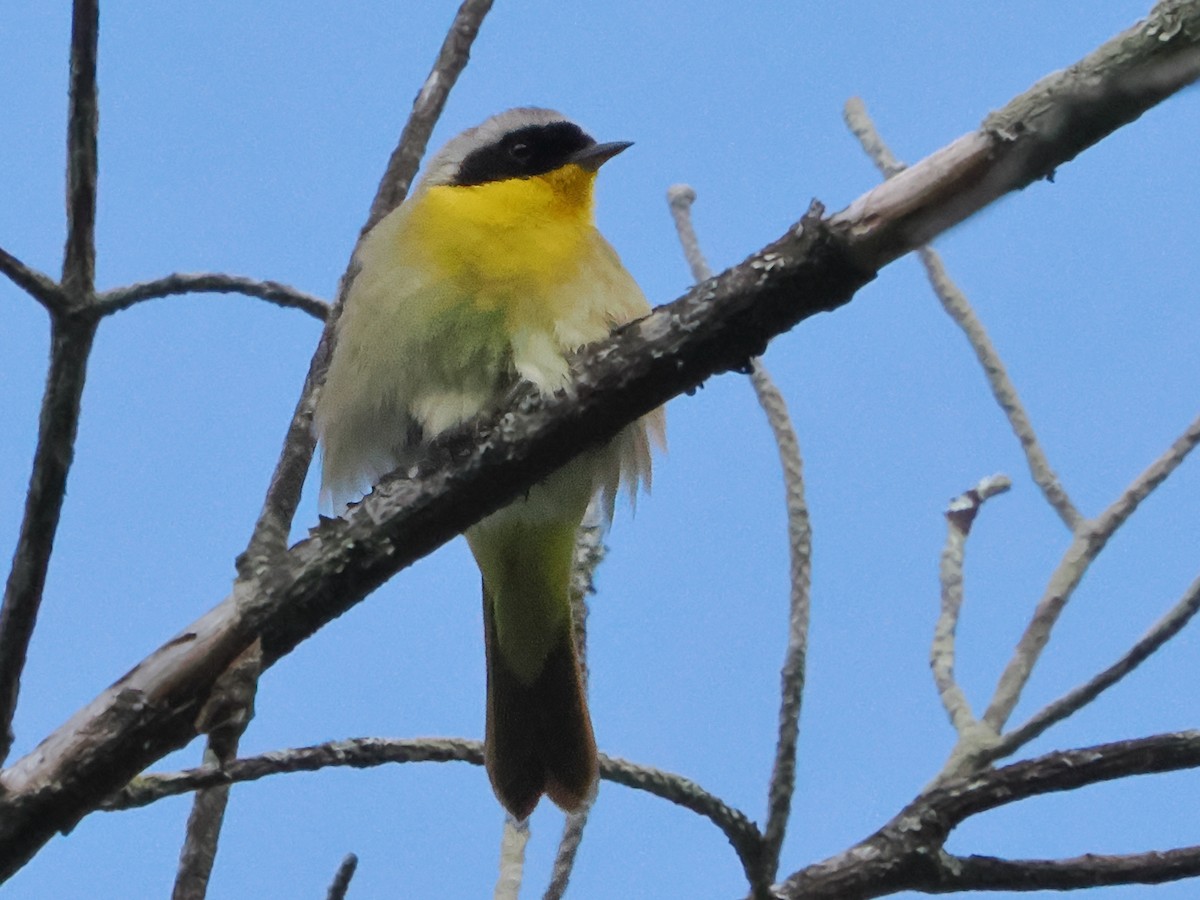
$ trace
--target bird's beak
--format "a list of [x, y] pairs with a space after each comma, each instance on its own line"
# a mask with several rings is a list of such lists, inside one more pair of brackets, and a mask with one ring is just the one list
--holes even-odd
[[569, 161], [588, 171], [595, 172], [604, 163], [631, 146], [632, 142], [619, 141], [615, 142], [599, 143], [593, 144], [573, 154]]

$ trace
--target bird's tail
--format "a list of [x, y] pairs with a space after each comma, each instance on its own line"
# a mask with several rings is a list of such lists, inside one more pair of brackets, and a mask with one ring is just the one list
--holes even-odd
[[565, 812], [580, 810], [593, 792], [598, 773], [597, 752], [586, 701], [574, 637], [569, 618], [546, 655], [542, 668], [532, 680], [523, 680], [508, 663], [498, 644], [494, 599], [485, 582], [483, 595], [487, 672], [486, 737], [485, 751], [486, 767], [496, 795], [505, 808], [518, 820], [529, 817], [543, 792]]

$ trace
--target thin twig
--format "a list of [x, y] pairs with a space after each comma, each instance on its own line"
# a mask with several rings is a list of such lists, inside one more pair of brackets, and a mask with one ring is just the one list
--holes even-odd
[[594, 794], [583, 808], [566, 816], [563, 830], [552, 867], [550, 880], [543, 895], [543, 900], [562, 900], [566, 892], [578, 851], [594, 800]]
[[170, 773], [155, 773], [139, 776], [104, 801], [99, 808], [105, 811], [118, 811], [143, 807], [165, 798], [219, 785], [253, 781], [279, 774], [316, 771], [332, 767], [369, 768], [389, 764], [421, 762], [466, 762], [476, 765], [483, 765], [482, 742], [448, 738], [405, 739], [359, 738], [275, 751], [230, 761], [223, 767], [207, 766]]
[[[450, 738], [401, 739], [361, 738], [277, 751], [231, 761], [224, 767], [209, 766], [172, 773], [150, 774], [138, 777], [99, 805], [104, 811], [118, 811], [146, 806], [164, 798], [212, 786], [257, 780], [277, 774], [317, 771], [329, 767], [368, 768], [388, 764], [423, 762], [464, 762], [483, 766], [483, 746], [481, 741]], [[751, 872], [761, 838], [753, 822], [687, 778], [600, 753], [600, 778], [655, 795], [711, 819], [726, 835]]]
[[939, 857], [939, 893], [998, 890], [1009, 891], [1063, 891], [1106, 886], [1140, 884], [1160, 884], [1200, 875], [1200, 845], [1169, 850], [1127, 854], [1088, 854], [1068, 859], [1004, 859], [982, 856], [961, 857], [946, 855]]
[[492, 900], [518, 900], [523, 879], [525, 852], [530, 836], [528, 820], [517, 820], [506, 814], [502, 835], [498, 876]]
[[364, 235], [389, 213], [400, 205], [407, 195], [434, 127], [441, 114], [451, 90], [468, 63], [470, 51], [483, 20], [492, 7], [492, 0], [464, 0], [456, 14], [430, 73], [414, 101], [412, 112], [404, 128], [397, 146], [390, 158], [361, 234]]
[[679, 240], [694, 281], [698, 283], [705, 281], [712, 277], [712, 270], [700, 246], [691, 218], [691, 208], [696, 199], [696, 191], [688, 184], [675, 184], [668, 189], [667, 196], [669, 207]]
[[1176, 469], [1200, 441], [1200, 417], [1198, 417], [1159, 459], [1149, 467], [1097, 518], [1081, 527], [1052, 575], [1045, 591], [1000, 680], [984, 717], [985, 723], [999, 732], [1010, 717], [1063, 609], [1090, 566], [1116, 531], [1136, 509], [1140, 503]]
[[[949, 276], [938, 253], [927, 245], [917, 249], [931, 285], [943, 308], [961, 329], [982, 367], [994, 398], [1006, 416], [1024, 451], [1032, 477], [1049, 503], [1073, 533], [1084, 520], [1073, 504], [1048, 461], [1012, 381], [995, 347], [969, 301]], [[884, 176], [889, 179], [908, 168], [892, 154], [871, 120], [861, 99], [856, 97], [847, 101], [844, 110], [845, 122]]]
[[752, 884], [761, 866], [759, 858], [762, 838], [756, 826], [744, 814], [690, 780], [678, 775], [655, 768], [647, 767], [616, 757], [608, 757], [602, 754], [600, 762], [601, 778], [645, 791], [708, 818], [723, 832], [739, 856], [748, 879]]
[[46, 274], [27, 265], [0, 247], [0, 273], [5, 275], [15, 284], [37, 300], [50, 312], [56, 314], [66, 314], [70, 309], [70, 303], [61, 286]]
[[[352, 256], [309, 368], [262, 507], [246, 549], [237, 562], [239, 573], [244, 579], [262, 571], [285, 549], [315, 446], [311, 425], [318, 387], [323, 381], [332, 349], [332, 339], [340, 309], [356, 271]], [[492, 0], [465, 0], [452, 22], [435, 63], [419, 94], [379, 185], [360, 237], [403, 201], [449, 93], [467, 63], [471, 46]]]
[[[219, 841], [220, 831], [227, 805], [230, 789], [229, 785], [219, 785], [196, 792], [187, 822], [185, 839], [180, 854], [171, 900], [204, 900], [206, 893]], [[210, 749], [206, 749], [204, 757], [206, 763], [216, 766], [216, 758]]]
[[[794, 792], [799, 721], [805, 681], [806, 654], [811, 604], [811, 526], [804, 494], [803, 465], [798, 441], [784, 398], [759, 357], [751, 361], [750, 380], [775, 439], [785, 486], [790, 564], [790, 586], [788, 640], [781, 672], [781, 694], [776, 751], [768, 792], [768, 814], [763, 836], [760, 871], [752, 882], [754, 892], [763, 897], [776, 875]], [[675, 185], [668, 190], [668, 201], [681, 245], [696, 282], [710, 279], [712, 272], [703, 254], [691, 218], [691, 207], [697, 196], [689, 185]]]
[[[983, 877], [984, 870], [977, 870], [979, 883], [954, 879], [954, 860], [941, 849], [952, 831], [972, 816], [1037, 796], [1071, 790], [1133, 776], [1200, 768], [1200, 731], [1186, 731], [1052, 753], [1001, 768], [945, 780], [926, 790], [876, 833], [842, 853], [792, 874], [777, 890], [780, 897], [810, 900], [842, 900], [873, 897], [909, 890], [932, 893], [1001, 887]], [[1182, 878], [1194, 873], [1181, 867], [1164, 870], [1158, 866], [1159, 855], [1152, 853], [1128, 857], [1100, 857], [1104, 859], [1141, 860], [1145, 866], [1128, 865], [1120, 878], [1095, 883], [1134, 883]], [[1029, 889], [1035, 882], [1022, 880], [1019, 869], [1009, 871], [1014, 889]], [[1081, 878], [1073, 887], [1087, 886], [1079, 869]], [[1015, 867], [1022, 861], [999, 861]], [[1048, 861], [1030, 861], [1034, 868]], [[982, 857], [965, 857], [972, 861], [987, 860]]]
[[1082, 685], [1072, 690], [1049, 704], [1020, 726], [1003, 735], [987, 754], [989, 759], [998, 759], [1008, 756], [1058, 722], [1063, 720], [1091, 702], [1105, 690], [1118, 682], [1135, 669], [1161, 646], [1180, 632], [1200, 609], [1200, 578], [1196, 578], [1181, 599], [1140, 638], [1129, 651], [1113, 664]]
[[768, 816], [763, 835], [763, 856], [759, 888], [764, 891], [775, 878], [794, 794], [799, 723], [805, 682], [807, 645], [811, 608], [811, 526], [805, 497], [801, 451], [784, 399], [758, 358], [752, 362], [751, 380], [775, 437], [785, 484], [790, 564], [790, 584], [788, 636], [781, 676], [781, 697], [775, 758], [768, 791]]
[[101, 315], [108, 315], [147, 300], [191, 293], [238, 293], [268, 301], [282, 307], [299, 309], [320, 320], [327, 318], [330, 306], [324, 300], [275, 281], [263, 281], [241, 276], [218, 273], [174, 273], [160, 278], [102, 292], [96, 297], [96, 308]]
[[976, 724], [969, 702], [954, 676], [956, 630], [963, 601], [963, 567], [966, 542], [976, 515], [987, 500], [1011, 488], [1011, 482], [1005, 475], [994, 475], [983, 479], [974, 487], [951, 501], [946, 511], [947, 536], [940, 564], [941, 610], [935, 629], [930, 655], [930, 663], [939, 697], [961, 741], [968, 736]]
[[345, 900], [350, 884], [358, 864], [358, 857], [351, 852], [344, 857], [327, 892], [326, 900]]
[[[589, 611], [588, 597], [595, 593], [594, 582], [595, 571], [605, 556], [603, 515], [599, 501], [594, 497], [577, 535], [572, 568], [571, 601], [576, 644], [585, 693], [588, 685], [587, 644], [587, 619]], [[566, 891], [590, 812], [597, 796], [594, 791], [581, 809], [566, 816], [550, 877], [543, 900], [561, 900]]]
[[95, 279], [95, 226], [98, 167], [98, 95], [96, 82], [99, 20], [97, 0], [74, 0], [70, 63], [67, 147], [67, 234], [62, 273], [62, 286], [73, 305], [81, 306], [92, 301]]
[[[203, 758], [206, 766], [221, 768], [235, 758], [239, 741], [253, 715], [255, 697], [262, 666], [261, 641], [257, 640], [218, 678], [211, 695], [197, 719], [196, 730], [209, 736]], [[172, 900], [204, 900], [216, 855], [222, 825], [231, 789], [229, 783], [197, 790], [187, 824], [173, 891]]]
[[52, 320], [51, 359], [41, 406], [38, 435], [20, 531], [0, 610], [0, 761], [6, 758], [13, 741], [12, 724], [17, 705], [21, 677], [41, 602], [74, 452], [87, 362], [96, 329], [94, 320], [70, 317]]

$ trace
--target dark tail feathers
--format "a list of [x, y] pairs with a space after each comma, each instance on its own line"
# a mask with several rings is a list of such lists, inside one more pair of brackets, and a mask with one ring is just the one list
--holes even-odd
[[572, 812], [581, 808], [592, 794], [598, 773], [597, 753], [571, 628], [566, 628], [561, 641], [548, 654], [542, 671], [531, 685], [521, 682], [506, 664], [497, 644], [493, 604], [485, 591], [484, 600], [485, 639], [487, 652], [486, 766], [494, 790], [502, 805], [518, 820], [529, 817], [544, 792], [562, 810]]

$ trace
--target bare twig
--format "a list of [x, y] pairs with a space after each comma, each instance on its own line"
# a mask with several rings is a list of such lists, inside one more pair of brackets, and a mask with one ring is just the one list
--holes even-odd
[[[264, 569], [285, 549], [315, 445], [311, 427], [318, 386], [323, 382], [332, 348], [332, 338], [342, 303], [355, 274], [353, 258], [341, 280], [335, 304], [326, 319], [326, 324], [312, 360], [261, 510], [246, 549], [238, 561], [239, 574], [245, 579]], [[493, 0], [464, 0], [451, 24], [435, 63], [420, 92], [381, 180], [360, 237], [403, 201], [450, 91], [468, 61], [470, 48]]]
[[97, 0], [74, 0], [70, 64], [67, 148], [67, 234], [62, 273], [62, 286], [73, 305], [80, 306], [91, 302], [95, 280], [95, 225], [98, 166], [98, 94], [96, 81], [99, 19]]
[[1149, 467], [1097, 518], [1081, 527], [1052, 575], [1045, 591], [1001, 678], [983, 720], [996, 731], [1001, 730], [1014, 709], [1059, 616], [1089, 567], [1115, 532], [1128, 518], [1142, 501], [1176, 469], [1200, 441], [1200, 417], [1198, 417], [1160, 458]]
[[675, 184], [668, 189], [667, 196], [669, 207], [679, 240], [694, 281], [698, 283], [708, 280], [713, 274], [700, 246], [691, 218], [691, 208], [696, 199], [696, 191], [688, 184]]
[[[1073, 532], [1083, 521], [1049, 463], [1015, 388], [991, 340], [969, 301], [949, 276], [938, 253], [927, 245], [917, 249], [934, 291], [944, 309], [962, 330], [983, 369], [994, 398], [1005, 414], [1024, 451], [1031, 475], [1049, 503]], [[894, 157], [872, 122], [861, 99], [852, 97], [845, 105], [844, 114], [846, 123], [885, 177], [890, 178], [905, 170], [907, 166]]]
[[87, 362], [96, 329], [96, 319], [88, 314], [64, 315], [63, 305], [79, 309], [91, 302], [94, 283], [94, 231], [96, 171], [96, 66], [98, 15], [95, 0], [76, 0], [72, 26], [67, 182], [68, 236], [64, 257], [62, 290], [52, 322], [51, 361], [41, 408], [39, 430], [22, 524], [0, 611], [0, 762], [6, 758], [14, 738], [11, 729], [29, 644], [37, 618], [72, 461]]
[[[595, 571], [605, 556], [603, 515], [598, 501], [594, 497], [577, 535], [572, 568], [571, 601], [576, 644], [585, 692], [588, 684], [587, 639], [588, 597], [595, 593], [594, 584]], [[544, 900], [561, 900], [567, 888], [591, 809], [596, 799], [594, 792], [581, 809], [566, 816], [547, 888], [543, 896]]]
[[[949, 834], [968, 817], [1032, 797], [1075, 789], [1115, 779], [1200, 767], [1200, 732], [1188, 731], [1053, 753], [1002, 768], [942, 782], [924, 792], [875, 834], [836, 856], [796, 872], [777, 888], [779, 897], [809, 900], [853, 900], [912, 890], [930, 893], [1002, 888], [996, 878], [1000, 868], [989, 868], [987, 857], [964, 857], [970, 864], [979, 863], [970, 880], [954, 874], [958, 859], [941, 851]], [[1187, 860], [1194, 851], [1189, 849], [1120, 857], [1103, 857], [1099, 872], [1111, 874], [1096, 884], [1141, 883], [1178, 879], [1197, 873]], [[1065, 886], [1088, 886], [1078, 861], [999, 861], [1013, 890], [1037, 886], [1037, 875], [1059, 865]], [[1161, 864], [1173, 854], [1181, 854], [1172, 866]]]
[[[805, 680], [807, 638], [810, 618], [811, 558], [811, 526], [804, 494], [802, 458], [797, 437], [784, 399], [759, 357], [751, 361], [750, 378], [760, 405], [766, 416], [776, 443], [785, 487], [790, 563], [790, 590], [788, 640], [781, 672], [781, 697], [775, 758], [768, 791], [768, 814], [763, 836], [760, 871], [752, 882], [755, 892], [763, 896], [776, 875], [794, 791], [799, 720]], [[668, 202], [684, 253], [696, 281], [706, 281], [712, 274], [702, 251], [689, 213], [697, 195], [689, 185], [676, 185], [668, 190]]]
[[518, 900], [521, 885], [523, 880], [525, 851], [531, 834], [527, 820], [517, 820], [506, 814], [502, 835], [498, 876], [493, 896], [494, 900]]
[[361, 234], [365, 234], [387, 214], [398, 207], [408, 193], [426, 146], [451, 90], [468, 62], [470, 50], [484, 18], [491, 9], [492, 0], [464, 0], [449, 30], [430, 73], [414, 101], [412, 112], [389, 162]]
[[954, 676], [956, 630], [963, 601], [963, 566], [966, 542], [972, 524], [982, 504], [992, 497], [1011, 489], [1011, 482], [1005, 475], [994, 475], [981, 480], [978, 485], [951, 501], [946, 511], [947, 535], [940, 566], [941, 597], [941, 612], [936, 625], [930, 655], [930, 663], [938, 693], [961, 742], [968, 737], [977, 723], [966, 697]]
[[594, 799], [594, 795], [580, 811], [568, 814], [565, 818], [563, 831], [552, 868], [550, 880], [543, 895], [543, 900], [561, 900], [565, 894]]
[[1158, 884], [1200, 875], [1200, 845], [1164, 851], [1154, 851], [1122, 855], [1089, 854], [1067, 859], [1041, 860], [1013, 860], [979, 856], [956, 857], [944, 856], [939, 859], [939, 892], [1000, 890], [1009, 891], [1062, 891], [1105, 886], [1137, 884]]
[[960, 220], [1005, 190], [1014, 189], [1070, 158], [1193, 79], [1200, 67], [1200, 2], [1157, 7], [1151, 18], [1071, 68], [1073, 79], [1097, 79], [1100, 88], [1081, 97], [1075, 83], [1043, 82], [990, 119], [986, 130], [961, 140], [878, 187], [827, 222], [821, 221], [819, 207], [777, 241], [749, 259], [589, 349], [568, 397], [516, 397], [513, 407], [437, 444], [415, 480], [388, 479], [344, 521], [329, 522], [288, 552], [245, 559], [234, 594], [140, 663], [46, 738], [39, 748], [0, 774], [0, 879], [19, 869], [56, 831], [69, 827], [150, 763], [190, 739], [192, 718], [221, 670], [259, 633], [268, 666], [405, 566], [436, 548], [567, 461], [579, 449], [609, 439], [628, 423], [719, 372], [742, 368], [773, 337], [813, 314], [839, 307], [884, 263]]
[[358, 865], [358, 857], [351, 852], [343, 859], [327, 892], [326, 900], [345, 900], [349, 886]]
[[969, 301], [949, 276], [938, 253], [930, 247], [921, 247], [918, 252], [933, 288], [943, 307], [964, 333], [984, 371], [994, 398], [1007, 417], [1011, 428], [1022, 446], [1032, 478], [1067, 527], [1075, 532], [1083, 522], [1083, 517], [1074, 505], [1048, 460], [1000, 356]]
[[96, 297], [96, 310], [103, 315], [108, 315], [147, 300], [191, 293], [238, 293], [268, 301], [282, 307], [299, 309], [318, 319], [324, 320], [329, 314], [329, 304], [319, 298], [275, 281], [262, 281], [246, 277], [219, 273], [174, 273], [164, 277], [103, 292]]
[[[216, 854], [221, 826], [227, 805], [230, 788], [227, 784], [199, 790], [195, 795], [187, 823], [185, 840], [181, 849], [177, 871], [172, 893], [172, 900], [204, 900]], [[215, 763], [215, 755], [209, 750], [205, 751], [205, 761]]]
[[0, 273], [5, 275], [15, 284], [40, 302], [49, 312], [62, 315], [70, 311], [70, 303], [63, 289], [48, 275], [27, 265], [0, 247]]
[[[104, 801], [100, 808], [108, 812], [142, 807], [170, 796], [210, 787], [255, 780], [278, 774], [315, 771], [331, 767], [368, 768], [388, 764], [422, 762], [465, 762], [475, 765], [483, 765], [483, 747], [480, 741], [442, 738], [404, 739], [362, 738], [278, 751], [231, 761], [223, 767], [210, 766], [178, 772], [138, 776]], [[600, 778], [653, 794], [712, 820], [726, 835], [751, 873], [760, 837], [757, 828], [741, 812], [734, 810], [693, 782], [678, 775], [600, 753]]]
[[988, 116], [980, 130], [965, 136], [878, 186], [831, 219], [829, 224], [850, 239], [856, 260], [873, 269], [923, 244], [1004, 194], [1051, 175], [1056, 167], [1142, 114], [1148, 106], [1200, 78], [1200, 10], [1194, 0], [1163, 0], [1145, 18], [1080, 61], [1045, 78], [1015, 100]]
[[1105, 690], [1115, 684], [1136, 668], [1159, 648], [1183, 629], [1200, 608], [1200, 577], [1189, 586], [1183, 596], [1168, 613], [1158, 620], [1134, 646], [1116, 662], [1085, 683], [1052, 702], [1033, 716], [1025, 723], [1002, 736], [986, 755], [991, 759], [999, 759], [1011, 754], [1055, 724], [1071, 715], [1091, 702]]
[[0, 761], [6, 758], [13, 741], [11, 726], [16, 709], [21, 677], [40, 606], [63, 504], [68, 474], [72, 463], [88, 357], [95, 334], [95, 320], [71, 317], [52, 320], [51, 360], [42, 401], [39, 429], [22, 523], [0, 610]]
[[100, 808], [106, 811], [117, 811], [142, 807], [164, 798], [214, 786], [253, 781], [274, 775], [298, 772], [310, 772], [332, 767], [369, 768], [387, 764], [422, 762], [466, 762], [476, 765], [483, 765], [482, 742], [472, 740], [445, 738], [406, 739], [361, 738], [277, 751], [230, 761], [223, 767], [209, 765], [173, 773], [139, 775], [104, 801]]
[[[256, 640], [218, 679], [208, 700], [198, 716], [196, 730], [209, 735], [204, 755], [204, 765], [220, 768], [235, 758], [238, 743], [252, 716], [262, 662], [261, 642]], [[230, 791], [228, 783], [197, 790], [188, 820], [173, 891], [173, 900], [204, 900], [214, 862]]]
[[812, 531], [804, 492], [802, 460], [799, 444], [782, 395], [763, 367], [760, 359], [753, 362], [751, 379], [760, 403], [766, 414], [776, 440], [785, 487], [790, 563], [790, 585], [788, 636], [781, 676], [781, 697], [775, 758], [768, 791], [768, 814], [763, 836], [763, 856], [759, 888], [763, 890], [775, 879], [794, 792], [799, 722], [805, 681], [807, 645], [810, 616]]
[[741, 811], [731, 807], [693, 782], [681, 776], [654, 768], [642, 766], [617, 757], [601, 756], [601, 776], [607, 780], [645, 791], [706, 817], [721, 829], [739, 856], [748, 880], [753, 883], [761, 866], [759, 858], [762, 839], [757, 827]]

